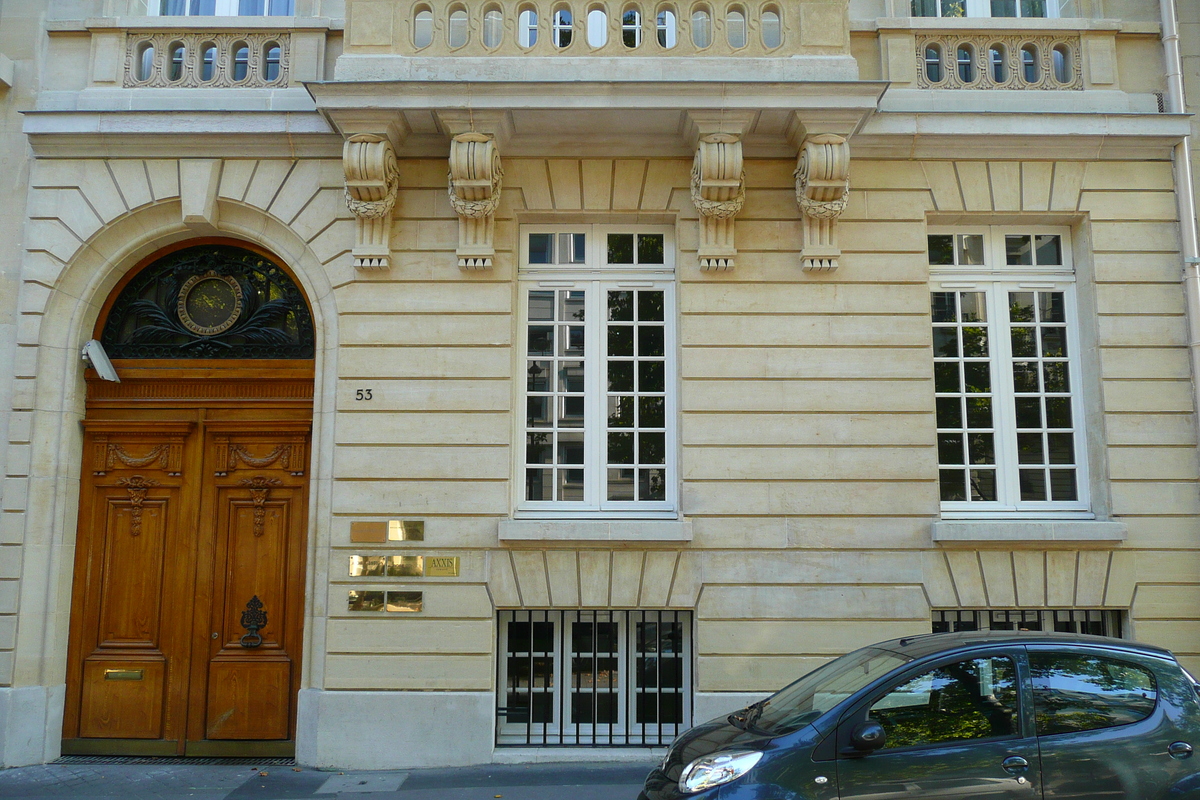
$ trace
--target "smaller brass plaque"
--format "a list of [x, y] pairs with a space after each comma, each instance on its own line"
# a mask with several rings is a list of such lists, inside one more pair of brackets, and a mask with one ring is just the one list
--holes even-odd
[[387, 577], [421, 577], [423, 573], [423, 556], [389, 556], [386, 571]]
[[387, 539], [391, 541], [424, 541], [424, 520], [392, 520], [388, 522]]
[[395, 612], [414, 613], [423, 611], [423, 593], [410, 591], [388, 591], [387, 595], [386, 612]]
[[384, 606], [385, 593], [380, 591], [349, 590], [348, 595], [348, 610], [352, 612], [375, 612], [383, 610]]
[[104, 680], [140, 681], [144, 679], [144, 670], [140, 669], [106, 669], [104, 673]]
[[460, 559], [457, 557], [437, 557], [427, 556], [425, 559], [425, 577], [458, 577], [460, 570]]
[[387, 541], [389, 528], [389, 523], [381, 521], [358, 521], [351, 523], [350, 534], [350, 542], [355, 543], [383, 543]]

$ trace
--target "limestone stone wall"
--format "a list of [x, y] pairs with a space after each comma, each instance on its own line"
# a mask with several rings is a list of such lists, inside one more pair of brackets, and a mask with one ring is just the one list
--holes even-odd
[[[277, 253], [295, 271], [314, 308], [319, 334], [305, 690], [459, 692], [484, 716], [495, 679], [495, 612], [503, 608], [681, 608], [695, 611], [695, 688], [705, 694], [766, 693], [834, 655], [878, 639], [928, 630], [931, 607], [1108, 608], [1129, 611], [1134, 637], [1173, 648], [1200, 667], [1200, 615], [1188, 599], [1200, 596], [1196, 441], [1170, 162], [1156, 150], [1139, 161], [853, 161], [851, 203], [840, 224], [842, 266], [830, 274], [800, 272], [801, 233], [790, 160], [748, 159], [746, 206], [737, 220], [738, 266], [729, 273], [701, 273], [697, 263], [697, 215], [689, 196], [690, 159], [507, 159], [493, 270], [466, 273], [456, 266], [457, 221], [446, 198], [446, 165], [442, 159], [402, 159], [389, 272], [356, 272], [352, 266], [354, 223], [344, 205], [340, 159], [224, 159], [200, 182], [183, 179], [176, 159], [44, 159], [32, 171], [23, 261], [12, 431], [28, 430], [29, 474], [16, 474], [9, 458], [1, 580], [20, 588], [20, 633], [0, 653], [16, 663], [0, 684], [49, 686], [62, 683], [72, 566], [83, 390], [76, 346], [91, 331], [107, 293], [137, 260], [171, 241], [215, 233], [251, 240]], [[515, 271], [519, 223], [607, 221], [676, 225], [678, 289], [681, 505], [694, 535], [690, 542], [499, 542], [497, 527], [512, 511], [518, 368]], [[938, 507], [925, 226], [958, 222], [1071, 226], [1079, 284], [1094, 511], [1127, 527], [1126, 541], [1054, 541], [1027, 525], [1027, 540], [934, 545], [930, 532]], [[460, 576], [387, 584], [426, 593], [421, 614], [369, 617], [347, 611], [348, 556], [365, 552], [460, 556]], [[425, 520], [425, 542], [370, 547], [349, 542], [351, 521], [399, 518]], [[204, 191], [215, 194], [214, 212], [182, 220]]]

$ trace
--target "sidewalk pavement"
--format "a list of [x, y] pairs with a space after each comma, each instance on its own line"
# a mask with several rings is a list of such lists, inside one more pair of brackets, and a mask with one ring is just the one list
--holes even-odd
[[171, 800], [186, 798], [201, 800], [459, 800], [635, 800], [652, 763], [583, 763], [494, 764], [470, 767], [392, 771], [341, 771], [277, 765], [158, 763], [119, 764], [91, 762], [49, 764], [0, 771], [0, 797], [4, 800], [49, 800], [54, 797], [75, 800]]

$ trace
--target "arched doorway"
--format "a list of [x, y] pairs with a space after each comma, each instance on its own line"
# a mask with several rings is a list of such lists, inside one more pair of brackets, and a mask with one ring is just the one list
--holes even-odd
[[136, 267], [108, 299], [95, 333], [112, 359], [122, 382], [105, 382], [89, 370], [63, 733], [63, 753], [170, 755], [288, 755], [294, 751], [297, 694], [301, 678], [308, 481], [315, 342], [312, 314], [299, 287], [277, 259], [238, 241], [195, 240], [158, 253]]

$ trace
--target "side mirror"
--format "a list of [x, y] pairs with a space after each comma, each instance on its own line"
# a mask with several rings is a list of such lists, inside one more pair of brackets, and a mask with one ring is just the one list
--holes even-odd
[[857, 725], [851, 733], [851, 743], [854, 749], [864, 754], [875, 751], [883, 746], [886, 740], [886, 733], [883, 727], [877, 721], [869, 719]]

